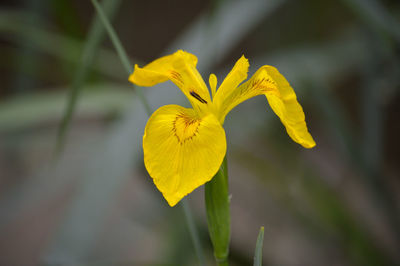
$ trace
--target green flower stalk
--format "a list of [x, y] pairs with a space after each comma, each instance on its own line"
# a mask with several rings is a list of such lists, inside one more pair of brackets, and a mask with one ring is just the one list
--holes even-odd
[[230, 206], [228, 182], [227, 167], [227, 161], [225, 156], [222, 166], [213, 179], [205, 184], [205, 198], [207, 218], [210, 237], [213, 245], [215, 258], [218, 265], [228, 265], [229, 246], [230, 238]]

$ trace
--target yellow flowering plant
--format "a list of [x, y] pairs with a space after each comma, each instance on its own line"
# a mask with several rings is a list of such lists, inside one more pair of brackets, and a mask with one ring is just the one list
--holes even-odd
[[248, 60], [243, 56], [239, 59], [217, 90], [217, 79], [214, 74], [210, 74], [209, 81], [211, 96], [204, 81], [196, 68], [197, 60], [196, 56], [187, 52], [180, 50], [173, 54], [162, 57], [141, 68], [137, 64], [129, 78], [131, 82], [140, 86], [151, 86], [169, 80], [178, 86], [188, 99], [193, 108], [186, 108], [176, 105], [170, 105], [162, 106], [152, 114], [147, 123], [143, 138], [144, 161], [146, 169], [170, 206], [174, 206], [185, 196], [200, 186], [211, 180], [218, 171], [224, 159], [226, 152], [226, 138], [223, 126], [226, 115], [237, 105], [250, 98], [260, 95], [265, 95], [272, 109], [280, 119], [290, 137], [305, 148], [312, 148], [315, 143], [306, 126], [304, 113], [291, 86], [275, 67], [266, 65], [261, 67], [249, 80], [241, 84], [246, 78], [249, 66]]
[[214, 255], [218, 265], [228, 265], [228, 260], [230, 236], [230, 208], [227, 170], [225, 157], [227, 148], [225, 132], [223, 126], [226, 115], [236, 106], [248, 99], [260, 95], [265, 95], [272, 109], [278, 116], [292, 139], [306, 148], [314, 147], [315, 143], [306, 126], [304, 113], [291, 86], [275, 67], [264, 65], [248, 81], [241, 83], [246, 79], [249, 66], [248, 60], [243, 56], [239, 59], [217, 90], [217, 78], [213, 73], [209, 77], [211, 96], [204, 81], [196, 68], [197, 58], [192, 54], [179, 50], [173, 54], [162, 57], [141, 68], [137, 64], [129, 78], [131, 82], [140, 86], [151, 86], [170, 80], [179, 87], [189, 100], [193, 108], [186, 108], [176, 105], [170, 105], [162, 106], [152, 114], [147, 123], [143, 138], [144, 161], [146, 169], [170, 206], [174, 206], [185, 196], [205, 183], [205, 200], [209, 232], [214, 249]]
[[[208, 227], [217, 265], [228, 266], [230, 234], [230, 200], [228, 186], [225, 131], [222, 126], [229, 111], [242, 102], [254, 96], [264, 94], [273, 110], [278, 115], [290, 137], [296, 142], [307, 148], [315, 147], [315, 142], [308, 132], [303, 111], [292, 88], [283, 76], [273, 66], [263, 66], [246, 82], [242, 83], [247, 77], [249, 62], [243, 55], [237, 62], [217, 90], [217, 77], [212, 73], [209, 78], [210, 94], [204, 81], [196, 68], [197, 58], [192, 54], [179, 50], [175, 53], [158, 59], [142, 68], [135, 65], [134, 72], [128, 77], [131, 82], [140, 86], [151, 86], [169, 80], [176, 84], [187, 97], [193, 108], [186, 108], [176, 105], [163, 106], [153, 113], [147, 123], [143, 139], [144, 163], [157, 188], [161, 191], [170, 206], [174, 206], [185, 196], [201, 185], [205, 184], [205, 199]], [[130, 64], [125, 51], [97, 0], [92, 0], [101, 20], [109, 34], [111, 39], [126, 70], [130, 73]], [[200, 264], [205, 265], [202, 253], [194, 228], [189, 209], [186, 204], [182, 204]], [[262, 248], [263, 228], [261, 227], [256, 247], [255, 264], [260, 265]], [[140, 90], [137, 90], [150, 115], [150, 109]]]

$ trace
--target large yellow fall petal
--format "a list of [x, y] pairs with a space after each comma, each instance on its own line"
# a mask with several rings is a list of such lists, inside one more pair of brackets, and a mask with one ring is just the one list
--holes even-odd
[[195, 109], [204, 111], [211, 100], [206, 84], [196, 68], [197, 58], [195, 55], [179, 50], [173, 54], [162, 57], [141, 68], [136, 64], [134, 71], [129, 77], [129, 81], [140, 86], [153, 86], [159, 83], [169, 80], [176, 84], [187, 97]]
[[178, 202], [186, 195], [213, 178], [219, 169], [226, 152], [226, 141], [225, 132], [221, 125], [215, 116], [211, 114], [202, 117], [198, 117], [194, 110], [175, 105], [168, 105], [160, 108], [151, 116], [146, 126], [143, 138], [144, 160], [146, 168], [158, 189], [160, 190], [170, 206], [174, 206]]
[[228, 95], [223, 100], [219, 107], [218, 116], [219, 120], [222, 124], [229, 111], [239, 104], [248, 99], [258, 95], [264, 94], [276, 115], [278, 115], [281, 121], [284, 125], [290, 137], [296, 142], [307, 148], [311, 148], [315, 146], [315, 143], [312, 137], [309, 133], [305, 121], [305, 116], [301, 105], [298, 103], [296, 95], [294, 91], [288, 82], [278, 71], [275, 67], [269, 66], [263, 66], [246, 82], [236, 88]]

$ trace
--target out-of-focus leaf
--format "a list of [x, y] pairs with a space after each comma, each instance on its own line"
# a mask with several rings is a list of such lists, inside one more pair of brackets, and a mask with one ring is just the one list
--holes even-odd
[[[103, 9], [96, 0], [91, 0], [96, 10], [103, 27], [104, 27], [116, 50], [120, 60], [126, 72], [128, 77], [133, 71], [133, 67], [126, 52], [119, 39], [109, 20], [108, 19], [106, 14]], [[136, 91], [138, 96], [140, 100], [144, 106], [149, 117], [152, 112], [152, 110], [147, 100], [144, 96], [141, 88], [136, 86]]]
[[[78, 174], [78, 185], [76, 194], [66, 211], [66, 216], [45, 255], [44, 260], [47, 264], [74, 264], [80, 262], [84, 262], [87, 258], [106, 219], [107, 212], [114, 202], [122, 186], [130, 177], [129, 172], [132, 166], [132, 162], [138, 161], [140, 157], [137, 151], [140, 150], [141, 138], [145, 122], [146, 115], [142, 110], [137, 102], [132, 102], [131, 106], [123, 117], [109, 132], [107, 137], [102, 141], [103, 145], [91, 148], [92, 156], [86, 160], [84, 169]], [[154, 213], [162, 213], [159, 206], [152, 206]], [[150, 201], [146, 203], [152, 205]]]
[[341, 0], [346, 4], [363, 20], [373, 28], [381, 32], [391, 35], [396, 41], [400, 43], [400, 24], [388, 11], [379, 1], [375, 0]]
[[316, 210], [317, 219], [326, 226], [325, 230], [333, 230], [335, 234], [339, 236], [342, 246], [350, 256], [354, 263], [361, 266], [366, 265], [393, 265], [393, 263], [373, 240], [373, 237], [369, 234], [367, 229], [354, 218], [351, 212], [343, 201], [325, 184], [321, 182], [321, 178], [313, 176], [312, 172], [306, 171], [303, 180], [304, 193], [308, 199], [309, 204]]
[[[16, 37], [24, 35], [30, 43], [33, 49], [38, 49], [40, 52], [54, 56], [68, 62], [79, 64], [81, 59], [81, 50], [83, 46], [82, 42], [59, 33], [56, 33], [46, 29], [37, 27], [29, 22], [28, 18], [35, 15], [21, 11], [3, 10], [0, 13], [0, 31], [4, 35], [1, 37], [12, 39]], [[99, 50], [92, 66], [96, 71], [113, 78], [124, 78], [121, 74], [123, 72], [118, 59], [115, 53], [103, 48]]]
[[[65, 142], [66, 135], [80, 94], [90, 66], [93, 62], [95, 55], [98, 51], [98, 47], [105, 36], [105, 32], [98, 17], [96, 15], [92, 22], [92, 24], [87, 35], [87, 38], [82, 50], [81, 60], [77, 67], [70, 91], [66, 108], [58, 129], [55, 151], [57, 156], [62, 152]], [[106, 13], [105, 16], [113, 17], [121, 2], [121, 0], [106, 0], [102, 2]]]
[[192, 213], [189, 209], [190, 207], [187, 202], [187, 199], [183, 199], [180, 204], [181, 204], [183, 209], [184, 209], [184, 213], [189, 232], [191, 236], [192, 240], [196, 253], [198, 257], [199, 265], [202, 266], [206, 265], [205, 262], [204, 252], [199, 238], [197, 228], [196, 230], [195, 224]]
[[243, 1], [222, 1], [219, 5], [219, 9], [213, 10], [212, 17], [212, 27], [210, 27], [209, 14], [205, 13], [198, 19], [193, 21], [189, 28], [184, 32], [168, 47], [167, 52], [174, 52], [178, 48], [186, 50], [198, 56], [199, 60], [198, 64], [200, 69], [204, 69], [213, 64], [218, 60], [222, 59], [239, 41], [263, 19], [264, 19], [274, 12], [278, 7], [286, 2], [286, 0], [273, 0], [265, 1], [261, 0]]
[[[354, 218], [351, 212], [335, 192], [319, 177], [315, 175], [311, 169], [307, 169], [303, 174], [296, 173], [301, 176], [300, 188], [296, 189], [296, 194], [290, 190], [291, 183], [289, 179], [291, 175], [287, 173], [283, 173], [282, 167], [276, 167], [273, 161], [269, 161], [253, 153], [247, 151], [241, 147], [237, 154], [240, 154], [240, 160], [235, 161], [241, 164], [247, 165], [251, 172], [261, 178], [273, 197], [290, 212], [293, 213], [295, 218], [307, 228], [314, 225], [310, 230], [310, 232], [321, 238], [329, 238], [336, 237], [339, 242], [339, 247], [350, 256], [354, 264], [359, 265], [392, 265], [386, 255], [372, 239], [372, 237], [366, 229], [358, 222]], [[281, 155], [277, 160], [282, 162], [284, 157], [284, 169], [295, 169], [295, 165], [298, 161], [298, 157], [290, 158]], [[275, 155], [279, 154], [279, 148], [272, 151]], [[302, 211], [309, 210], [310, 206], [312, 211], [308, 211], [306, 216]], [[277, 178], [285, 180], [276, 181]], [[235, 145], [236, 149], [240, 146]]]
[[63, 31], [68, 33], [68, 35], [78, 37], [82, 36], [83, 32], [80, 26], [79, 15], [77, 11], [74, 7], [74, 3], [68, 0], [60, 0], [56, 1], [50, 1], [51, 8], [54, 10], [55, 18], [59, 24], [60, 23], [63, 29]]
[[[46, 121], [56, 121], [60, 119], [62, 115], [66, 94], [64, 90], [51, 93], [43, 93], [29, 94], [16, 97], [0, 104], [0, 132], [6, 132], [22, 130], [39, 124]], [[126, 87], [111, 83], [107, 84], [103, 84], [94, 86], [86, 86], [85, 91], [82, 95], [82, 102], [78, 106], [78, 111], [80, 115], [95, 115], [111, 113], [115, 111], [119, 112], [123, 112], [130, 103], [130, 98], [134, 94]]]
[[369, 78], [364, 82], [365, 88], [361, 97], [366, 102], [364, 108], [367, 112], [363, 117], [365, 124], [364, 133], [366, 138], [365, 146], [362, 148], [362, 142], [355, 137], [355, 133], [343, 109], [332, 94], [328, 92], [326, 84], [314, 79], [314, 84], [309, 84], [313, 98], [319, 107], [322, 114], [326, 117], [326, 121], [331, 121], [326, 125], [334, 134], [345, 155], [361, 173], [361, 178], [366, 185], [373, 196], [375, 203], [392, 225], [392, 228], [398, 240], [400, 234], [397, 226], [400, 220], [395, 202], [394, 196], [392, 196], [391, 191], [384, 183], [385, 178], [383, 172], [379, 170], [381, 147], [380, 139], [381, 129], [380, 122], [381, 108], [378, 103], [379, 99], [377, 94], [382, 87], [379, 82], [379, 78], [371, 74], [367, 76], [375, 78]]
[[[17, 69], [25, 68], [29, 68], [33, 73], [38, 71], [37, 65], [39, 61], [38, 55], [33, 48], [26, 35], [19, 35], [16, 42], [20, 52], [16, 54], [16, 59]], [[41, 27], [41, 20], [37, 19], [37, 18], [44, 13], [44, 1], [24, 0], [26, 1], [22, 1], [25, 6], [25, 9], [33, 13], [37, 13], [37, 16], [31, 16], [27, 18], [28, 23]], [[24, 75], [19, 71], [17, 71], [13, 80], [13, 89], [19, 93], [28, 91], [33, 89], [36, 85], [35, 79], [32, 79], [30, 76]]]

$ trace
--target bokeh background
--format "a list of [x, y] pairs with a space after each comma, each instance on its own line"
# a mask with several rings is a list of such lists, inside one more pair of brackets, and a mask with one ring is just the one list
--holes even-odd
[[[216, 73], [220, 83], [242, 53], [250, 60], [250, 75], [264, 64], [276, 66], [292, 84], [304, 109], [309, 129], [318, 144], [308, 151], [291, 140], [263, 97], [256, 97], [240, 105], [230, 113], [225, 124], [228, 140], [228, 158], [232, 216], [231, 265], [251, 265], [259, 226], [265, 226], [263, 265], [400, 265], [400, 144], [400, 94], [400, 2], [396, 0], [344, 0], [340, 1], [294, 0], [135, 1], [103, 0], [102, 4], [133, 64], [141, 65], [180, 48], [196, 54], [199, 59], [199, 70], [207, 81], [209, 73]], [[0, 265], [197, 265], [197, 258], [181, 206], [170, 208], [156, 189], [143, 166], [141, 140], [147, 116], [134, 86], [127, 81], [128, 76], [90, 1], [68, 0], [28, 0], [22, 1], [2, 0], [0, 11]], [[213, 265], [211, 244], [208, 236], [202, 187], [187, 197], [204, 251], [207, 265]], [[142, 90], [153, 111], [164, 104], [190, 104], [173, 84], [169, 82]]]

